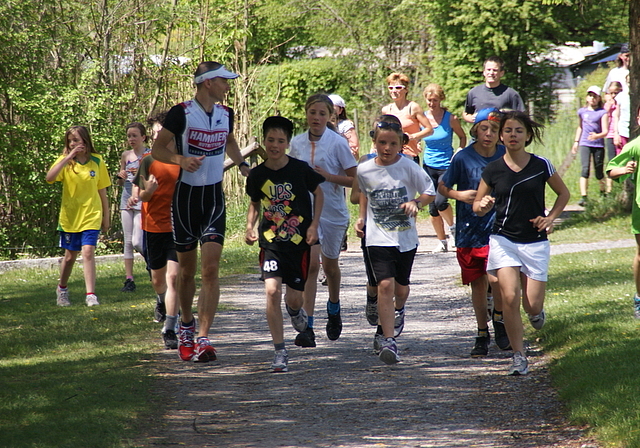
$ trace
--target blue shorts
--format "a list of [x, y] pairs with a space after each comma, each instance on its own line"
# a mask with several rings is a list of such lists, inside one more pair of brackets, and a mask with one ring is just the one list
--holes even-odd
[[60, 247], [72, 251], [81, 251], [83, 246], [88, 245], [96, 247], [100, 231], [101, 230], [86, 230], [78, 233], [72, 233], [60, 231]]

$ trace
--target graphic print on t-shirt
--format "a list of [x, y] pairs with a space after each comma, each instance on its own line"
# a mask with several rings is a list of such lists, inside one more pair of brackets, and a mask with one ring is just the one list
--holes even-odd
[[388, 231], [403, 231], [411, 228], [411, 222], [409, 218], [399, 206], [408, 201], [407, 189], [404, 186], [400, 188], [373, 190], [370, 195], [370, 206], [373, 213], [373, 218], [376, 225]]
[[208, 156], [213, 156], [220, 155], [224, 151], [228, 133], [226, 130], [211, 130], [192, 128], [188, 130], [188, 150], [189, 154], [199, 156], [203, 155]]
[[292, 191], [293, 185], [287, 181], [281, 184], [274, 184], [270, 179], [262, 186], [261, 190], [266, 196], [262, 201], [264, 219], [271, 223], [268, 230], [263, 235], [268, 242], [285, 242], [290, 241], [297, 245], [303, 240], [298, 227], [304, 218], [300, 216], [290, 214], [292, 210], [290, 206], [291, 202], [296, 198]]

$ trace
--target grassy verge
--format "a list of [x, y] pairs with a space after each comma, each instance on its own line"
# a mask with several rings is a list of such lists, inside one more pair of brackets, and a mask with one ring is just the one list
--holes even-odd
[[640, 322], [633, 318], [633, 298], [634, 289], [631, 265], [635, 249], [617, 249], [561, 255], [552, 259], [546, 305], [549, 315], [548, 324], [535, 336], [542, 337], [545, 350], [555, 358], [551, 372], [562, 399], [566, 403], [570, 419], [579, 424], [588, 424], [605, 446], [640, 447], [640, 397], [637, 392], [640, 388], [640, 378], [637, 374], [637, 348], [640, 344]]
[[[0, 277], [0, 388], [3, 398], [0, 402], [0, 445], [15, 448], [48, 448], [61, 447], [128, 448], [134, 446], [127, 441], [139, 434], [144, 424], [163, 412], [163, 400], [154, 394], [155, 370], [154, 355], [161, 341], [159, 335], [160, 325], [152, 321], [155, 298], [142, 263], [136, 263], [135, 272], [139, 280], [136, 293], [121, 293], [123, 264], [100, 264], [96, 290], [102, 303], [99, 307], [87, 308], [83, 301], [84, 283], [81, 270], [77, 265], [69, 284], [72, 307], [56, 308], [54, 290], [58, 276], [55, 270], [20, 270], [3, 273]], [[221, 269], [223, 277], [251, 270], [256, 266], [257, 252], [236, 241], [229, 241], [224, 251]]]

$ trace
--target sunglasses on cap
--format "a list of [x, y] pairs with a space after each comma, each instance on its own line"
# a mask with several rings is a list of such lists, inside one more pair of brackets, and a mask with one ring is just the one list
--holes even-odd
[[[390, 129], [397, 132], [401, 132], [402, 128], [400, 124], [391, 122], [387, 122], [381, 121], [383, 122], [379, 122], [374, 126], [380, 129]], [[369, 133], [371, 138], [373, 138], [375, 134], [375, 130], [371, 130]]]
[[381, 121], [376, 124], [377, 127], [381, 129], [391, 129], [397, 132], [402, 131], [402, 127], [399, 123]]
[[389, 85], [388, 87], [389, 91], [397, 90], [401, 90], [405, 88], [405, 86], [403, 85]]

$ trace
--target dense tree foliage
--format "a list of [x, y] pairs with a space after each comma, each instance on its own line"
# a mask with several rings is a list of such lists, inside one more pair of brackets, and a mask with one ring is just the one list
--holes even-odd
[[[60, 188], [44, 183], [44, 174], [61, 150], [63, 133], [72, 124], [88, 125], [98, 151], [105, 155], [111, 173], [116, 173], [120, 153], [125, 149], [124, 126], [131, 121], [144, 121], [152, 112], [165, 109], [193, 95], [191, 77], [197, 63], [204, 59], [219, 60], [241, 74], [228, 101], [237, 111], [239, 143], [246, 144], [257, 134], [263, 117], [276, 111], [293, 118], [302, 129], [304, 98], [314, 92], [337, 92], [345, 98], [351, 118], [357, 109], [360, 126], [365, 128], [388, 100], [383, 78], [391, 71], [404, 71], [412, 77], [411, 98], [421, 101], [420, 88], [434, 80], [446, 88], [449, 106], [457, 110], [468, 88], [481, 81], [481, 60], [495, 53], [507, 60], [509, 72], [505, 82], [520, 90], [538, 113], [548, 109], [553, 68], [540, 57], [553, 44], [568, 40], [617, 42], [627, 40], [628, 9], [627, 0], [511, 0], [490, 4], [476, 0], [455, 3], [447, 0], [283, 0], [244, 0], [236, 2], [217, 0], [95, 0], [8, 0], [0, 5], [0, 188], [0, 256], [15, 257], [17, 248], [33, 246], [31, 253], [55, 253]], [[111, 188], [114, 220], [111, 237], [119, 230], [117, 207], [118, 188]]]

